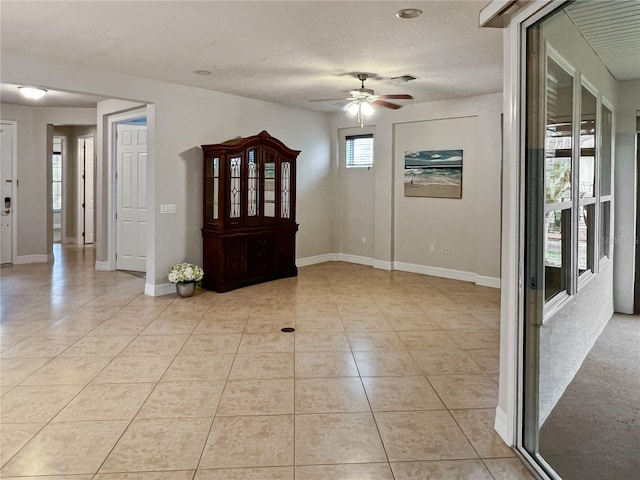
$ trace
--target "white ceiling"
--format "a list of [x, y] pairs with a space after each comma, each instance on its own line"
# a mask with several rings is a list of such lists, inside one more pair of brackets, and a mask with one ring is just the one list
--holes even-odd
[[621, 80], [631, 80], [640, 78], [640, 0], [617, 0], [605, 2], [590, 2], [578, 1], [568, 6], [566, 12], [587, 41], [616, 79]]
[[[502, 90], [502, 31], [478, 28], [478, 13], [489, 1], [167, 1], [29, 2], [2, 0], [0, 21], [2, 48], [89, 66], [321, 111], [338, 111], [335, 101], [309, 102], [313, 99], [346, 98], [350, 90], [360, 86], [354, 74], [361, 71], [374, 74], [365, 85], [380, 94], [409, 93], [419, 102], [497, 92]], [[396, 10], [409, 7], [420, 8], [425, 14], [417, 19], [402, 20], [395, 17]], [[411, 83], [393, 82], [390, 77], [411, 74], [419, 78]], [[210, 70], [211, 76], [197, 76], [193, 70]]]
[[[380, 94], [410, 93], [416, 100], [396, 102], [406, 104], [498, 92], [502, 90], [502, 29], [478, 28], [478, 14], [490, 0], [305, 1], [25, 1], [1, 0], [0, 35], [2, 48], [106, 70], [120, 72], [321, 111], [336, 112], [344, 102], [338, 100], [315, 102], [309, 100], [346, 98], [350, 90], [360, 86], [355, 74], [362, 71], [372, 74], [366, 85]], [[570, 16], [617, 79], [640, 78], [639, 0], [617, 0], [600, 2], [578, 2], [569, 7]], [[58, 96], [48, 95], [43, 105], [87, 106], [101, 97], [77, 97], [72, 93], [59, 92]], [[409, 7], [422, 9], [425, 13], [417, 19], [402, 20], [395, 17], [396, 10]], [[8, 86], [2, 86], [2, 102], [23, 103]], [[410, 83], [398, 83], [389, 78], [407, 74], [419, 77]], [[195, 75], [194, 70], [210, 70], [210, 76]]]
[[44, 107], [75, 107], [86, 108], [95, 107], [97, 102], [109, 98], [101, 96], [52, 90], [48, 90], [46, 95], [42, 98], [38, 100], [30, 100], [26, 99], [20, 94], [18, 89], [19, 85], [3, 83], [0, 86], [0, 99], [2, 103]]

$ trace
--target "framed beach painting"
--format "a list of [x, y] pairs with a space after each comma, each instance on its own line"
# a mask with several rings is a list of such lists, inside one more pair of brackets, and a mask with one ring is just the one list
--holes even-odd
[[404, 155], [404, 197], [429, 197], [462, 199], [462, 182], [463, 150], [424, 150], [422, 151], [406, 151]]

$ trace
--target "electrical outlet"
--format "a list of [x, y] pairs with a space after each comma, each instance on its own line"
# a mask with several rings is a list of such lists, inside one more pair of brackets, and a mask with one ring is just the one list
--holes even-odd
[[366, 237], [362, 237], [362, 244], [366, 244], [367, 239]]
[[444, 249], [444, 254], [446, 255], [450, 255], [450, 248], [449, 246], [445, 246]]
[[433, 244], [431, 244], [430, 247], [430, 251], [431, 253], [435, 253], [436, 251], [436, 246]]

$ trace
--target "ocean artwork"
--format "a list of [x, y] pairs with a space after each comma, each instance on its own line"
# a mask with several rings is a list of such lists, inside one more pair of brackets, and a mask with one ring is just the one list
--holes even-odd
[[409, 197], [462, 198], [462, 172], [463, 150], [426, 150], [424, 151], [407, 151], [404, 155], [404, 196]]

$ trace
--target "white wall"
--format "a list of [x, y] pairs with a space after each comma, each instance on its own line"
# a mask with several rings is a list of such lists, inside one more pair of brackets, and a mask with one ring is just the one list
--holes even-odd
[[618, 99], [615, 118], [616, 131], [615, 170], [615, 190], [614, 197], [615, 213], [614, 236], [614, 302], [616, 311], [629, 314], [633, 313], [634, 299], [634, 275], [636, 236], [636, 198], [637, 184], [636, 119], [637, 113], [640, 109], [640, 80], [620, 82]]
[[375, 234], [374, 236], [375, 221], [374, 216], [375, 190], [374, 186], [376, 163], [370, 168], [346, 168], [346, 145], [345, 136], [352, 135], [375, 134], [375, 128], [370, 127], [362, 129], [358, 127], [338, 130], [338, 143], [339, 147], [337, 171], [338, 175], [337, 210], [339, 219], [337, 229], [338, 246], [336, 251], [340, 253], [343, 259], [368, 263], [373, 259]]
[[[364, 230], [364, 225], [353, 225], [341, 219], [355, 217], [363, 202], [351, 206], [347, 193], [361, 190], [365, 201], [373, 205], [374, 239], [372, 264], [385, 268], [394, 268], [457, 278], [495, 286], [499, 286], [500, 268], [500, 192], [501, 152], [500, 130], [502, 95], [498, 93], [474, 97], [412, 105], [393, 111], [378, 109], [368, 122], [375, 127], [374, 154], [373, 189], [362, 188], [371, 179], [363, 180], [365, 176], [339, 169], [340, 198], [339, 203], [344, 211], [340, 214], [339, 245], [348, 248], [341, 253], [354, 253]], [[464, 148], [463, 199], [404, 198], [403, 186], [404, 150], [414, 149], [451, 149]], [[355, 120], [345, 114], [336, 114], [333, 119], [334, 129], [354, 127]], [[428, 248], [431, 243], [437, 244], [437, 253], [431, 254]], [[451, 255], [444, 256], [443, 245], [451, 246]]]
[[[298, 159], [297, 186], [297, 220], [300, 225], [297, 241], [297, 257], [305, 257], [327, 253], [331, 248], [334, 211], [325, 207], [332, 204], [335, 186], [331, 180], [330, 123], [328, 115], [220, 93], [83, 67], [40, 58], [35, 58], [11, 52], [3, 53], [2, 60], [3, 81], [11, 83], [31, 83], [50, 88], [91, 93], [116, 98], [133, 100], [153, 106], [153, 118], [148, 118], [149, 138], [153, 145], [150, 170], [153, 188], [148, 192], [153, 212], [153, 245], [150, 245], [153, 267], [147, 271], [147, 283], [153, 287], [167, 283], [166, 275], [170, 265], [185, 260], [202, 261], [201, 226], [202, 155], [198, 145], [221, 142], [238, 136], [254, 135], [264, 129], [288, 146], [303, 151]], [[104, 118], [98, 118], [97, 154], [99, 163], [103, 157]], [[159, 215], [159, 204], [177, 204], [177, 214]], [[103, 211], [97, 212], [97, 223], [102, 224]], [[97, 235], [108, 235], [101, 228]], [[103, 191], [97, 197], [104, 201]]]
[[[38, 261], [47, 261], [52, 251], [52, 232], [53, 218], [51, 210], [50, 189], [51, 171], [47, 146], [48, 129], [53, 135], [52, 125], [83, 125], [95, 123], [96, 110], [91, 108], [54, 108], [32, 107], [4, 104], [0, 106], [2, 119], [17, 121], [17, 172], [16, 176], [19, 181], [16, 218], [14, 220], [14, 226], [17, 230], [17, 256]], [[18, 257], [17, 262], [23, 261]]]

